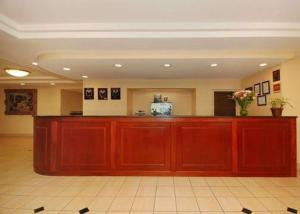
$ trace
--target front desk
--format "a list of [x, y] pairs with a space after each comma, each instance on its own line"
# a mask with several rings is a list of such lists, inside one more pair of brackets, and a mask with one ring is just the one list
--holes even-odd
[[296, 117], [282, 117], [278, 118], [268, 117], [148, 117], [112, 116], [108, 117], [96, 116], [35, 116], [34, 121], [34, 170], [38, 173], [46, 175], [140, 175], [229, 176], [296, 176]]

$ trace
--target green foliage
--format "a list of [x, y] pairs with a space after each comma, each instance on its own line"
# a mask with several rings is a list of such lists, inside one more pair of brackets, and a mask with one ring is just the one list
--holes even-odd
[[276, 98], [272, 99], [270, 103], [271, 103], [272, 108], [283, 108], [287, 105], [293, 108], [293, 107], [287, 99], [288, 98], [281, 97]]

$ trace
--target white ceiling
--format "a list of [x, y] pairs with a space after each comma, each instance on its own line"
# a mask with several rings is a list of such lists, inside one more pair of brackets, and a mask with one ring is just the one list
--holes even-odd
[[[48, 71], [71, 79], [80, 80], [83, 74], [93, 78], [242, 78], [262, 69], [257, 65], [262, 62], [267, 62], [269, 67], [275, 66], [286, 60], [293, 58], [295, 54], [300, 52], [300, 1], [294, 0], [201, 0], [163, 0], [154, 0], [150, 1], [138, 0], [75, 0], [54, 0], [50, 1], [40, 0], [0, 0], [0, 58], [33, 69], [31, 61], [38, 61], [40, 70]], [[120, 63], [124, 65], [120, 70], [113, 67], [113, 63]], [[171, 68], [162, 68], [162, 63], [172, 63]], [[212, 69], [209, 63], [219, 63], [218, 67]], [[64, 72], [62, 67], [70, 67], [72, 71]]]

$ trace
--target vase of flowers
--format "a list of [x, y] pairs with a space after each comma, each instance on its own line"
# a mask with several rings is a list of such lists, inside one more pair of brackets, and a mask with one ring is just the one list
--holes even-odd
[[233, 93], [233, 97], [232, 97], [235, 101], [240, 107], [240, 116], [246, 116], [248, 115], [248, 111], [247, 108], [255, 98], [255, 93], [249, 90], [240, 90]]

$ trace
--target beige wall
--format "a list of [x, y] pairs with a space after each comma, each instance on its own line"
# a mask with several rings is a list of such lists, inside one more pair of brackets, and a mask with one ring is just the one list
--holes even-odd
[[76, 91], [70, 90], [64, 89], [66, 90], [61, 90], [61, 115], [70, 115], [68, 114], [72, 111], [82, 111], [82, 102], [83, 98], [82, 91]]
[[[32, 135], [33, 131], [33, 117], [29, 115], [4, 115], [5, 109], [4, 101], [5, 99], [5, 94], [4, 89], [11, 88], [15, 89], [19, 87], [12, 87], [2, 86], [0, 89], [0, 135], [13, 135], [17, 134], [22, 135]], [[61, 87], [33, 87], [28, 86], [24, 87], [20, 87], [23, 89], [28, 88], [34, 89], [33, 88], [37, 89], [38, 93], [37, 100], [37, 115], [60, 115], [61, 111]]]
[[[254, 83], [261, 82], [266, 80], [270, 80], [270, 85], [272, 90], [272, 71], [276, 70], [276, 69], [280, 68], [281, 74], [281, 94], [274, 94], [271, 90], [272, 95], [268, 95], [268, 101], [273, 97], [282, 96], [286, 98], [290, 101], [294, 108], [286, 107], [283, 112], [283, 115], [290, 116], [300, 116], [300, 94], [299, 96], [300, 88], [300, 59], [294, 59], [287, 62], [281, 64], [281, 66], [266, 70], [262, 72], [259, 72], [253, 75], [242, 80], [242, 86], [247, 87], [253, 85]], [[249, 115], [271, 115], [270, 108], [270, 103], [268, 102], [268, 106], [264, 107], [260, 107], [256, 106], [256, 103], [249, 108]], [[297, 148], [298, 170], [300, 167], [300, 139], [299, 141], [300, 132], [299, 117], [297, 120]]]
[[[130, 88], [196, 88], [196, 115], [213, 115], [213, 94], [214, 90], [233, 90], [241, 88], [240, 80], [236, 79], [192, 79], [160, 80], [129, 79], [116, 80], [118, 79], [110, 80], [104, 80], [100, 79], [96, 80], [84, 80], [83, 87], [93, 87], [97, 94], [97, 88], [102, 88], [121, 87], [121, 100], [98, 100], [96, 95], [94, 100], [83, 100], [83, 109], [84, 115], [127, 115], [127, 89]], [[109, 95], [110, 97], [110, 90]]]
[[[150, 106], [154, 98], [154, 94], [161, 94], [163, 98], [168, 96], [168, 102], [172, 102], [173, 106], [172, 114], [177, 115], [195, 115], [195, 95], [196, 97], [195, 89], [185, 89], [179, 88], [181, 89], [131, 89], [127, 91], [128, 101], [128, 115], [134, 115], [137, 111], [141, 110], [145, 111], [147, 115], [151, 115]], [[130, 94], [130, 99], [129, 97]]]

